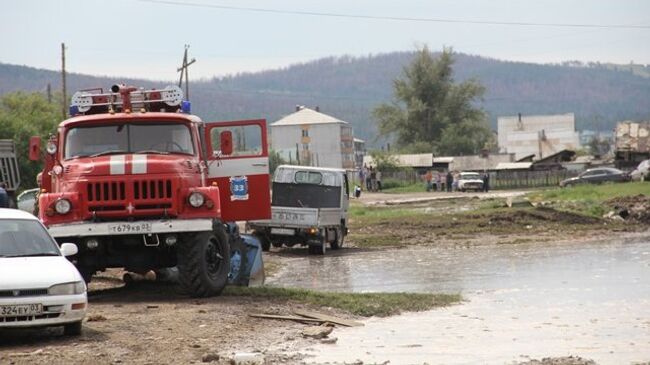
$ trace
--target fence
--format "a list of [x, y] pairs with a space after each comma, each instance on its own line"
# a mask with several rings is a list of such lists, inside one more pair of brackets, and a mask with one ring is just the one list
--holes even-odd
[[577, 173], [571, 171], [563, 170], [529, 171], [503, 171], [491, 172], [490, 177], [490, 189], [504, 189], [525, 188], [554, 186], [558, 186], [560, 181], [577, 175]]
[[[564, 170], [555, 170], [533, 171], [523, 170], [513, 171], [504, 170], [500, 171], [490, 171], [490, 189], [508, 189], [558, 186], [561, 180], [576, 176], [579, 172]], [[400, 181], [406, 184], [423, 183], [423, 175], [419, 174], [416, 170], [398, 170], [400, 171], [382, 172], [382, 181], [389, 179]], [[443, 175], [443, 185], [445, 180]]]

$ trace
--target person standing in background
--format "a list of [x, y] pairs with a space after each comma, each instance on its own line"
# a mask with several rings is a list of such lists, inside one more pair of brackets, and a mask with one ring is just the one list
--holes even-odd
[[382, 191], [381, 180], [381, 175], [382, 175], [380, 170], [378, 169], [377, 168], [376, 175], [376, 179], [377, 189], [380, 193]]
[[430, 192], [432, 189], [432, 173], [429, 169], [425, 175], [426, 189], [427, 192]]
[[453, 177], [451, 171], [448, 171], [448, 172], [446, 176], [446, 190], [447, 192], [451, 192], [452, 191]]
[[6, 185], [4, 182], [0, 182], [0, 208], [9, 208], [9, 198], [8, 194], [6, 190]]
[[442, 177], [440, 172], [437, 172], [436, 175], [435, 179], [436, 185], [436, 190], [437, 192], [441, 192], [442, 190]]

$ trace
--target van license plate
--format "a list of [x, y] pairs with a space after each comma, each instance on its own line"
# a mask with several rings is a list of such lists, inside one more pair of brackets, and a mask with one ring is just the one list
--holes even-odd
[[295, 230], [291, 229], [279, 228], [271, 228], [271, 234], [281, 235], [285, 235], [292, 236], [295, 234]]
[[14, 317], [25, 316], [38, 315], [42, 313], [42, 304], [27, 304], [25, 305], [6, 305], [0, 306], [0, 317]]
[[138, 223], [127, 223], [109, 224], [108, 229], [109, 233], [118, 234], [129, 234], [148, 233], [152, 231], [152, 227], [151, 223], [145, 222]]

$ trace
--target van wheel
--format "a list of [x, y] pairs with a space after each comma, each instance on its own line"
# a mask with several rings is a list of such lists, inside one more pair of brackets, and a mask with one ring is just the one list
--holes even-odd
[[82, 323], [80, 320], [79, 322], [75, 322], [67, 324], [64, 325], [64, 335], [67, 336], [77, 336], [81, 335], [82, 329]]
[[257, 237], [261, 244], [263, 252], [264, 251], [270, 251], [271, 241], [266, 234], [262, 234], [258, 233], [255, 236]]
[[201, 232], [187, 236], [180, 244], [177, 252], [179, 279], [182, 289], [193, 297], [205, 297], [219, 295], [227, 283], [230, 270], [230, 252], [227, 235], [222, 224], [216, 223], [214, 231]]
[[308, 250], [310, 255], [324, 255], [325, 253], [325, 245], [321, 244], [322, 245], [312, 245], [308, 246]]
[[330, 243], [330, 245], [331, 249], [336, 250], [340, 249], [343, 246], [345, 238], [345, 228], [346, 227], [342, 226], [339, 228], [337, 228], [336, 233], [336, 240]]

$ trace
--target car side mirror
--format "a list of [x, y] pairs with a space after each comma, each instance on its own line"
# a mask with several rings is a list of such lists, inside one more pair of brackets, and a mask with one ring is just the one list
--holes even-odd
[[32, 136], [29, 141], [29, 160], [33, 161], [37, 161], [40, 160], [41, 150], [40, 152], [41, 144], [41, 138], [38, 136]]
[[72, 243], [63, 243], [60, 248], [62, 254], [67, 257], [70, 256], [76, 255], [78, 252], [78, 248], [76, 244]]
[[220, 147], [222, 155], [231, 155], [233, 152], [232, 136], [232, 132], [228, 130], [225, 130], [220, 133]]

